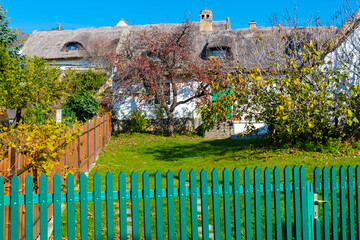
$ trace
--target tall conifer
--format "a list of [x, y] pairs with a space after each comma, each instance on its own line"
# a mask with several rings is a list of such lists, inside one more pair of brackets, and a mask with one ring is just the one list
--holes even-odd
[[9, 54], [13, 57], [17, 56], [17, 54], [22, 45], [17, 45], [19, 46], [12, 47], [12, 44], [16, 42], [18, 35], [15, 29], [9, 27], [10, 20], [6, 15], [7, 11], [3, 9], [3, 8], [0, 4], [0, 44], [1, 44], [6, 47]]

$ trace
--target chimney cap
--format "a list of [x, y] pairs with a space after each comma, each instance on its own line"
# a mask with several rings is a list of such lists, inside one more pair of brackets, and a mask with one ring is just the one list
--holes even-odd
[[250, 23], [249, 21], [249, 28], [252, 29], [256, 28], [257, 24], [255, 21], [251, 21]]

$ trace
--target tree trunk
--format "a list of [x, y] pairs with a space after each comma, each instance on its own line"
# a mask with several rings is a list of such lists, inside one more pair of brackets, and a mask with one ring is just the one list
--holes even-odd
[[21, 113], [21, 108], [17, 108], [16, 112], [16, 116], [13, 124], [16, 125], [21, 119], [22, 118]]
[[168, 132], [169, 136], [173, 136], [174, 134], [174, 123], [173, 112], [167, 114], [168, 120]]

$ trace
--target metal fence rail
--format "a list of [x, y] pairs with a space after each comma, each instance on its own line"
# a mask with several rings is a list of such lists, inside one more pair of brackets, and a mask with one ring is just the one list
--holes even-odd
[[[355, 175], [351, 165], [346, 169], [342, 166], [338, 172], [335, 168], [327, 169], [314, 168], [314, 182], [306, 181], [306, 172], [304, 167], [299, 168], [295, 166], [291, 171], [287, 166], [283, 171], [283, 176], [280, 180], [280, 171], [277, 167], [272, 171], [266, 167], [262, 175], [259, 168], [256, 168], [252, 175], [247, 167], [242, 173], [242, 185], [239, 170], [235, 168], [231, 175], [227, 169], [223, 170], [220, 184], [218, 171], [214, 168], [209, 179], [206, 171], [201, 171], [199, 183], [194, 169], [190, 172], [188, 178], [182, 169], [174, 182], [174, 174], [169, 170], [166, 175], [166, 188], [163, 188], [163, 176], [159, 171], [154, 174], [154, 188], [151, 189], [149, 172], [142, 173], [142, 189], [139, 189], [139, 177], [135, 171], [130, 175], [130, 189], [127, 189], [127, 179], [122, 171], [118, 176], [117, 182], [120, 188], [114, 190], [113, 173], [106, 174], [105, 191], [101, 191], [101, 179], [98, 173], [94, 174], [92, 186], [94, 191], [88, 192], [88, 180], [84, 172], [80, 176], [80, 191], [75, 193], [74, 176], [70, 173], [67, 179], [67, 192], [61, 192], [61, 177], [56, 173], [52, 183], [54, 192], [48, 193], [49, 184], [46, 176], [40, 176], [40, 194], [32, 194], [33, 181], [30, 175], [26, 177], [25, 194], [19, 194], [19, 179], [15, 175], [12, 179], [11, 195], [4, 195], [4, 181], [0, 178], [0, 226], [4, 224], [4, 208], [11, 207], [11, 239], [19, 239], [19, 206], [25, 205], [26, 219], [26, 239], [33, 239], [33, 205], [40, 205], [40, 239], [48, 239], [48, 218], [47, 205], [52, 202], [54, 218], [54, 239], [60, 239], [63, 231], [61, 219], [61, 204], [67, 204], [67, 236], [69, 240], [78, 237], [89, 239], [89, 228], [93, 229], [95, 239], [101, 239], [105, 232], [108, 239], [116, 238], [115, 228], [120, 228], [119, 239], [150, 239], [154, 238], [161, 239], [167, 238], [172, 239], [210, 239], [239, 239], [243, 238], [248, 239], [320, 239], [352, 239], [359, 238], [360, 210], [360, 168], [356, 166]], [[89, 210], [94, 212], [94, 224], [90, 226], [88, 219]], [[119, 206], [118, 221], [115, 220], [114, 203]], [[101, 227], [104, 220], [106, 221], [106, 231]], [[0, 228], [0, 237], [4, 236], [3, 228]], [[88, 202], [92, 202], [93, 207], [89, 208]], [[75, 235], [78, 228], [80, 236]], [[101, 201], [107, 202], [102, 206]]]

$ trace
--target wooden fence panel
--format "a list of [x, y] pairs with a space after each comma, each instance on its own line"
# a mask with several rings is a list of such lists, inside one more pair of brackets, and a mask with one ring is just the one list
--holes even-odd
[[[59, 160], [59, 164], [55, 166], [52, 172], [48, 178], [51, 179], [47, 186], [48, 193], [53, 193], [53, 187], [52, 179], [57, 172], [61, 177], [61, 181], [65, 183], [65, 175], [66, 171], [72, 171], [78, 179], [79, 173], [89, 171], [91, 163], [94, 163], [102, 149], [110, 139], [111, 133], [111, 118], [108, 114], [101, 117], [96, 117], [92, 120], [87, 122], [81, 127], [82, 133], [73, 143], [68, 146], [66, 152]], [[33, 194], [39, 194], [39, 176], [30, 169], [25, 169], [29, 162], [27, 156], [22, 154], [17, 154], [12, 147], [7, 152], [5, 157], [0, 160], [0, 176], [4, 181], [4, 195], [10, 195], [11, 187], [11, 180], [14, 175], [17, 175], [19, 183], [18, 194], [25, 195], [25, 187], [26, 177], [29, 173], [33, 178], [34, 185], [33, 190]], [[34, 240], [40, 233], [40, 204], [32, 204], [33, 226], [33, 232]], [[18, 220], [19, 224], [18, 230], [19, 239], [25, 239], [26, 213], [25, 206], [19, 206]], [[3, 225], [0, 221], [0, 227], [5, 233], [0, 236], [4, 236], [4, 239], [9, 239], [10, 235], [10, 206], [4, 206], [4, 212]], [[49, 202], [47, 209], [48, 221], [53, 217], [53, 205]], [[96, 134], [101, 132], [102, 136]], [[102, 143], [100, 146], [100, 136]], [[0, 212], [1, 214], [1, 205]]]

